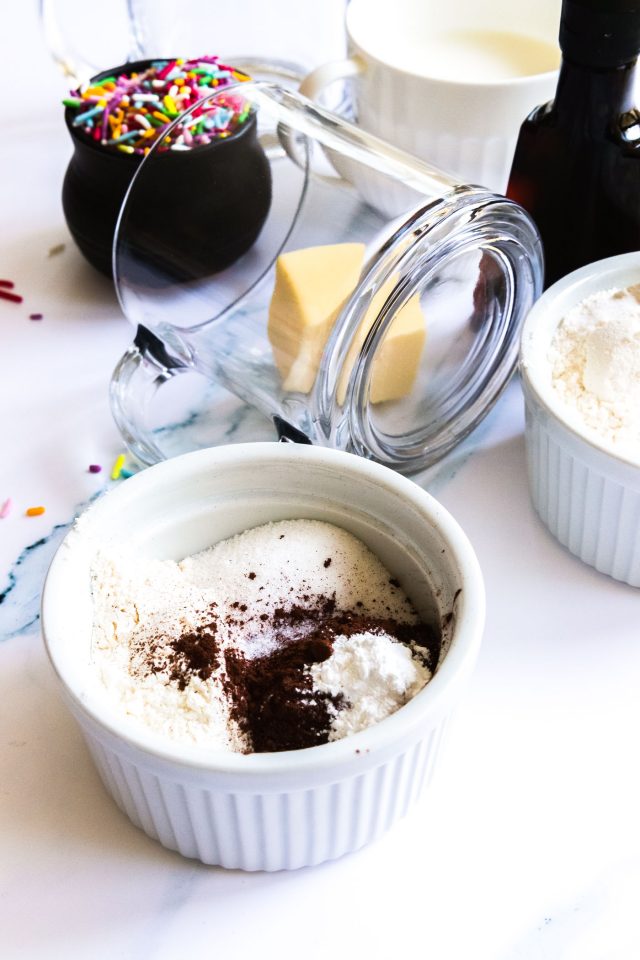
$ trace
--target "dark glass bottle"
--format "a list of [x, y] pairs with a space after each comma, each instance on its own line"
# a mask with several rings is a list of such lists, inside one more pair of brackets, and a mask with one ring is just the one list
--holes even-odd
[[563, 0], [559, 38], [563, 56], [555, 99], [535, 109], [522, 124], [506, 194], [530, 212], [541, 233], [545, 254], [546, 286], [582, 265], [608, 256], [640, 249], [640, 113], [633, 105], [636, 59], [640, 50], [640, 0]]

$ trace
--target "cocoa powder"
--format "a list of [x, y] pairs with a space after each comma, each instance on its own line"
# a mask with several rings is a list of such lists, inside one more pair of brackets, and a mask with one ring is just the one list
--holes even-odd
[[225, 657], [227, 679], [224, 687], [231, 705], [231, 715], [250, 739], [252, 751], [257, 753], [299, 749], [327, 742], [330, 723], [329, 704], [333, 703], [337, 708], [340, 699], [324, 694], [313, 694], [312, 679], [307, 669], [309, 665], [326, 660], [331, 654], [332, 646], [330, 640], [312, 636], [292, 641], [283, 649], [265, 657], [248, 660], [236, 651], [227, 651]]
[[[314, 607], [295, 605], [290, 609], [280, 608], [273, 612], [272, 625], [283, 646], [267, 656], [247, 660], [239, 651], [225, 651], [226, 682], [225, 691], [229, 700], [231, 715], [250, 739], [252, 752], [271, 752], [311, 747], [328, 741], [333, 708], [339, 710], [344, 698], [314, 692], [309, 667], [329, 658], [332, 652], [334, 637], [364, 633], [385, 633], [412, 647], [415, 656], [421, 655], [413, 647], [417, 645], [428, 650], [423, 660], [436, 664], [439, 644], [438, 635], [423, 624], [403, 624], [391, 619], [380, 619], [349, 611], [336, 611], [334, 597], [318, 597]], [[304, 634], [292, 640], [287, 638], [301, 630]]]
[[[275, 638], [275, 651], [264, 656], [249, 658], [237, 649], [220, 650], [217, 638], [218, 626], [215, 611], [211, 609], [211, 619], [203, 628], [188, 631], [176, 638], [157, 638], [147, 645], [142, 672], [163, 673], [183, 691], [194, 675], [206, 681], [222, 664], [221, 678], [231, 717], [248, 737], [251, 752], [273, 752], [311, 747], [328, 741], [332, 715], [344, 702], [342, 697], [314, 691], [309, 667], [330, 658], [335, 637], [366, 633], [388, 634], [407, 646], [430, 667], [437, 663], [440, 639], [438, 633], [424, 624], [401, 623], [392, 618], [375, 618], [361, 612], [336, 610], [335, 597], [304, 596], [306, 604], [275, 608], [273, 615], [259, 614], [259, 620], [268, 625]], [[233, 603], [234, 615], [225, 617], [225, 625], [241, 632], [254, 617], [241, 618], [247, 609], [245, 604]]]

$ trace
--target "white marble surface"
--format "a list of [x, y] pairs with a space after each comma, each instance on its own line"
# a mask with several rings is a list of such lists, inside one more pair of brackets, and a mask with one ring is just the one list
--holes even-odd
[[[132, 335], [107, 281], [97, 277], [72, 248], [62, 217], [58, 195], [70, 148], [57, 102], [65, 84], [47, 61], [31, 4], [13, 5], [13, 26], [0, 35], [6, 90], [0, 158], [0, 276], [13, 280], [26, 301], [20, 306], [0, 301], [0, 501], [12, 496], [15, 509], [0, 525], [0, 952], [3, 960], [211, 957], [433, 957], [439, 960], [626, 960], [640, 956], [637, 916], [640, 893], [640, 696], [640, 593], [595, 573], [556, 545], [530, 510], [525, 481], [522, 399], [515, 381], [483, 427], [437, 471], [422, 480], [458, 518], [477, 549], [487, 583], [488, 619], [484, 645], [468, 698], [458, 713], [433, 788], [416, 809], [379, 843], [341, 861], [291, 874], [249, 875], [201, 866], [164, 850], [133, 827], [107, 798], [60, 696], [42, 647], [38, 624], [38, 599], [46, 566], [67, 525], [92, 497], [110, 485], [106, 474], [88, 475], [90, 461], [109, 466], [121, 447], [107, 404], [107, 377]], [[42, 502], [48, 511], [40, 518], [25, 518], [24, 508]], [[249, 437], [265, 433], [254, 417], [243, 424]], [[48, 250], [65, 242], [65, 251], [50, 258]], [[19, 64], [29, 62], [30, 76], [23, 81]], [[42, 322], [28, 321], [34, 310], [45, 314]]]

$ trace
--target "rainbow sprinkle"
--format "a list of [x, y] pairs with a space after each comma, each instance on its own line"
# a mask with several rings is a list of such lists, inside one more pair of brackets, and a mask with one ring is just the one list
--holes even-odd
[[0, 298], [10, 302], [19, 303], [23, 303], [23, 297], [13, 292], [15, 285], [13, 281], [4, 279], [0, 279]]
[[113, 465], [111, 473], [111, 480], [117, 480], [120, 478], [124, 464], [126, 459], [125, 454], [120, 454], [116, 459]]
[[45, 513], [46, 508], [43, 506], [33, 506], [35, 507], [30, 507], [26, 509], [25, 514], [26, 516], [31, 517], [39, 516]]
[[[188, 150], [229, 136], [245, 123], [251, 112], [245, 99], [234, 93], [217, 96], [218, 90], [250, 79], [247, 75], [230, 66], [221, 64], [216, 56], [205, 56], [194, 60], [175, 59], [154, 61], [145, 71], [110, 76], [84, 84], [63, 101], [64, 106], [75, 112], [71, 124], [100, 145], [126, 154], [145, 155], [155, 143], [159, 142], [158, 150]], [[167, 134], [167, 127], [186, 110], [206, 97], [210, 98], [195, 109], [185, 122]]]
[[12, 293], [7, 290], [3, 288], [0, 288], [0, 298], [14, 303], [23, 303], [23, 297], [17, 294]]
[[4, 502], [0, 508], [0, 519], [5, 519], [9, 514], [11, 510], [12, 506], [12, 502], [11, 498], [7, 498]]
[[88, 468], [88, 472], [92, 474], [96, 474], [101, 472], [102, 470], [102, 466], [98, 464], [90, 464]]

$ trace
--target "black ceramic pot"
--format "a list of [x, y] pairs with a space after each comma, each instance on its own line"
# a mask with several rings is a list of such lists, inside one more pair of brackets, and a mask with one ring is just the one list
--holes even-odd
[[[168, 281], [198, 279], [219, 272], [232, 264], [253, 245], [263, 226], [271, 206], [271, 172], [268, 160], [258, 140], [255, 112], [232, 136], [184, 151], [166, 151], [150, 155], [129, 199], [123, 221], [128, 269], [139, 275], [141, 284], [159, 286]], [[101, 272], [112, 276], [112, 249], [116, 225], [128, 187], [144, 158], [106, 148], [72, 125], [76, 111], [67, 107], [65, 118], [75, 149], [65, 176], [62, 195], [64, 214], [72, 236], [86, 259]], [[91, 82], [116, 74], [145, 70], [152, 61], [139, 61], [101, 72]]]

